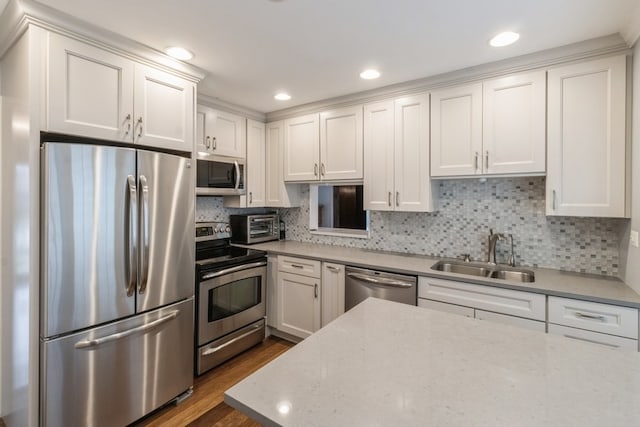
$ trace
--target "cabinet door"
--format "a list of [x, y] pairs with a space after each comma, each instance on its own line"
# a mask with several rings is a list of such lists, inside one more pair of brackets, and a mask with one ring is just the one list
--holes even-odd
[[196, 154], [200, 153], [204, 154], [208, 153], [210, 144], [211, 138], [207, 133], [206, 121], [208, 116], [206, 108], [199, 105], [198, 104], [196, 112], [196, 137], [194, 147]]
[[320, 175], [322, 180], [340, 180], [363, 179], [363, 117], [362, 106], [357, 106], [322, 112], [320, 116]]
[[218, 155], [244, 158], [246, 151], [246, 119], [240, 116], [222, 111], [211, 110], [212, 120], [208, 121], [208, 126], [213, 128], [208, 131], [211, 136], [211, 153]]
[[429, 174], [429, 94], [423, 94], [414, 96], [402, 98], [395, 101], [395, 117], [394, 124], [395, 130], [394, 147], [395, 153], [394, 157], [395, 163], [394, 173], [395, 193], [395, 211], [418, 211], [427, 212], [433, 210], [431, 186]]
[[345, 293], [345, 270], [344, 265], [324, 262], [322, 264], [322, 286], [321, 323], [323, 327], [339, 316], [344, 313], [345, 305], [344, 301]]
[[299, 181], [313, 181], [319, 179], [319, 154], [319, 114], [311, 114], [303, 116], [285, 120], [284, 125], [284, 181], [294, 182]]
[[546, 76], [544, 70], [530, 73], [514, 75], [483, 82], [483, 170], [485, 174], [545, 173], [545, 148]]
[[386, 211], [394, 210], [393, 199], [395, 195], [394, 178], [394, 101], [387, 101], [364, 106], [364, 205], [367, 210]]
[[193, 148], [194, 126], [194, 99], [195, 85], [188, 81], [160, 70], [141, 64], [136, 64], [135, 69], [134, 125], [134, 142], [138, 144], [160, 148], [191, 152]]
[[278, 324], [278, 294], [277, 290], [278, 286], [278, 260], [277, 256], [269, 255], [268, 258], [267, 268], [266, 303], [266, 322], [268, 326], [277, 328]]
[[312, 277], [298, 275], [279, 271], [278, 274], [278, 330], [288, 333], [297, 337], [304, 338], [309, 336], [320, 328], [321, 315], [320, 310], [320, 279]]
[[628, 215], [626, 207], [625, 127], [626, 109], [626, 56], [622, 55], [551, 69], [548, 73], [548, 134], [546, 208], [546, 215], [608, 217], [624, 217]]
[[482, 174], [482, 83], [473, 84], [439, 90], [431, 93], [431, 176], [452, 176]]
[[247, 120], [247, 196], [247, 200], [246, 207], [261, 207], [265, 206], [265, 124], [252, 120]]
[[294, 207], [300, 205], [300, 191], [298, 185], [285, 185], [284, 180], [284, 122], [281, 121], [266, 124], [266, 142], [265, 201], [265, 206], [272, 207]]
[[133, 141], [133, 104], [134, 62], [106, 51], [54, 33], [49, 33], [49, 65], [47, 107], [47, 130], [55, 132], [118, 141]]

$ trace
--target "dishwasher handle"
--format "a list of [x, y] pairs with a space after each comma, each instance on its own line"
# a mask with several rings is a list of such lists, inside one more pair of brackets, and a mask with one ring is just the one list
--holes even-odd
[[376, 277], [369, 275], [358, 273], [350, 272], [346, 274], [348, 277], [365, 282], [383, 286], [399, 288], [410, 288], [414, 286], [414, 283], [405, 281], [397, 280], [389, 278], [381, 277]]

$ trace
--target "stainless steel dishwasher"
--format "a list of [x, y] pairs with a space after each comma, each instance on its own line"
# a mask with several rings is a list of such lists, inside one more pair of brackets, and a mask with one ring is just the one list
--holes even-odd
[[347, 266], [345, 270], [345, 311], [350, 309], [367, 298], [372, 297], [399, 302], [411, 305], [417, 305], [417, 277], [399, 274], [378, 271]]

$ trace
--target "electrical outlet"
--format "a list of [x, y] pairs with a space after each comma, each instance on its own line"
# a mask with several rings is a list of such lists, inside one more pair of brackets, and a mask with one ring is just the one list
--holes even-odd
[[639, 236], [638, 231], [632, 230], [631, 229], [630, 236], [630, 244], [635, 247], [638, 247], [639, 245]]

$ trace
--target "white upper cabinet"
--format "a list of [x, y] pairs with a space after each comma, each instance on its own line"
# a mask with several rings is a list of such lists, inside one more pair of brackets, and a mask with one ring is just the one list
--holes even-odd
[[299, 206], [301, 201], [299, 185], [286, 185], [284, 181], [284, 121], [278, 121], [266, 124], [266, 141], [265, 201], [265, 206], [270, 207], [295, 207]]
[[429, 94], [424, 94], [400, 99], [365, 105], [364, 111], [365, 166], [364, 197], [365, 208], [369, 210], [388, 211], [433, 211], [432, 187], [429, 175]]
[[545, 70], [514, 75], [483, 82], [483, 150], [484, 157], [483, 172], [489, 174], [545, 173], [545, 119], [546, 105], [545, 101], [546, 77]]
[[350, 180], [363, 179], [363, 114], [362, 105], [354, 106], [320, 113], [320, 180]]
[[527, 174], [545, 174], [545, 71], [536, 71], [529, 73], [517, 74], [477, 83], [434, 91], [431, 98], [431, 176], [438, 177], [453, 176]]
[[284, 180], [290, 182], [329, 181], [361, 180], [363, 176], [363, 142], [362, 119], [362, 106], [356, 106], [327, 111], [317, 114], [312, 114], [285, 120], [284, 124], [285, 130], [285, 171]]
[[472, 175], [482, 173], [481, 157], [482, 149], [482, 83], [473, 84], [439, 90], [431, 93], [431, 176], [451, 176]]
[[192, 151], [195, 84], [166, 72], [135, 62], [102, 49], [50, 32], [48, 56], [47, 130], [80, 136], [126, 142], [182, 151]]
[[626, 133], [626, 56], [622, 55], [550, 69], [548, 73], [548, 137], [546, 201], [546, 215], [606, 217], [625, 217], [629, 214], [626, 202], [626, 165], [625, 161]]
[[142, 64], [136, 64], [135, 70], [134, 91], [134, 142], [144, 145], [191, 152], [193, 147], [194, 84], [167, 73]]
[[265, 124], [252, 120], [247, 120], [247, 196], [246, 207], [265, 207], [265, 148]]
[[247, 127], [245, 118], [234, 114], [221, 111], [202, 105], [197, 105], [197, 112], [196, 123], [197, 131], [195, 147], [196, 152], [224, 156], [243, 158], [246, 156], [246, 135]]
[[315, 113], [313, 114], [288, 119], [284, 121], [284, 181], [311, 181], [319, 179], [320, 156], [319, 147], [319, 114]]

